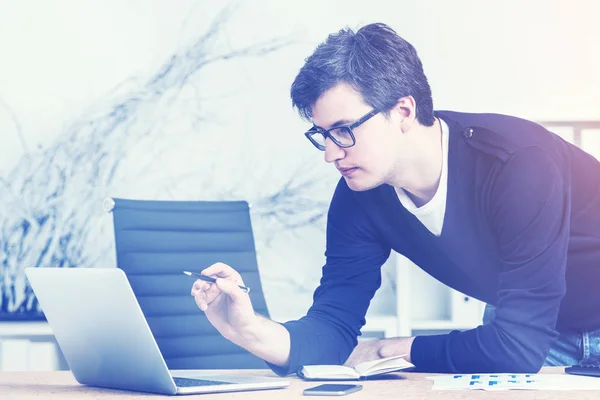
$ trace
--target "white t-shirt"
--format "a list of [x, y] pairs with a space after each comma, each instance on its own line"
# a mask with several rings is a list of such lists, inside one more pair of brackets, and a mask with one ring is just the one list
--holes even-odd
[[449, 129], [446, 123], [441, 119], [439, 119], [442, 129], [442, 170], [439, 185], [433, 198], [427, 203], [420, 207], [416, 207], [413, 202], [404, 190], [400, 188], [396, 188], [396, 192], [402, 205], [410, 212], [431, 232], [438, 237], [442, 231], [446, 207], [447, 191], [448, 161], [448, 153]]

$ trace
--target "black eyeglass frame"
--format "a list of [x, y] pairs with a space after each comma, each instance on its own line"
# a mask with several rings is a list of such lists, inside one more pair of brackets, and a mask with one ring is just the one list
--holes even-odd
[[[336, 126], [326, 130], [322, 130], [315, 127], [312, 128], [305, 133], [305, 135], [314, 146], [321, 151], [325, 151], [326, 148], [324, 144], [319, 143], [312, 137], [316, 134], [321, 134], [325, 139], [330, 138], [338, 147], [343, 148], [348, 148], [354, 146], [356, 143], [356, 139], [352, 130], [356, 128], [367, 121], [374, 116], [378, 114], [382, 110], [374, 109], [363, 116], [353, 123], [349, 125], [341, 126]], [[352, 143], [346, 145], [339, 142], [334, 136], [330, 134], [330, 131], [336, 130], [341, 129], [347, 130], [352, 140]]]

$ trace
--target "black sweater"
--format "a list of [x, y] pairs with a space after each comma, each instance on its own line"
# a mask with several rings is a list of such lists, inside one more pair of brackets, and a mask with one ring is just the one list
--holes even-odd
[[335, 192], [328, 215], [326, 260], [320, 285], [314, 295], [314, 303], [304, 318], [283, 324], [291, 334], [290, 366], [282, 369], [271, 366], [278, 374], [286, 375], [308, 364], [342, 364], [356, 345], [369, 303], [381, 282], [380, 268], [393, 249], [406, 256], [431, 275], [453, 288], [497, 307], [495, 322], [462, 332], [454, 331], [448, 334], [415, 337], [410, 357], [418, 370], [444, 372], [538, 372], [558, 332], [600, 328], [600, 163], [593, 157], [532, 122], [502, 115], [436, 112], [450, 127], [447, 201], [442, 233], [437, 238], [400, 204], [393, 187], [386, 185], [364, 192], [352, 192], [342, 178]]

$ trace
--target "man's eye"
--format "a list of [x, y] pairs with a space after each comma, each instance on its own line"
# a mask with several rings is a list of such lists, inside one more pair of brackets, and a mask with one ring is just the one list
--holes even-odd
[[333, 135], [337, 137], [344, 138], [350, 137], [350, 135], [348, 129], [342, 128], [338, 128], [340, 129], [335, 129], [329, 132]]

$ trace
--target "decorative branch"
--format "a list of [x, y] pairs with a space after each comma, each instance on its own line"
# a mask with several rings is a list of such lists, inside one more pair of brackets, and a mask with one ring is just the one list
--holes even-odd
[[[0, 216], [0, 320], [10, 314], [27, 314], [32, 318], [39, 313], [39, 306], [24, 276], [24, 267], [92, 267], [106, 258], [112, 247], [112, 240], [96, 240], [98, 221], [104, 216], [101, 205], [107, 194], [130, 185], [140, 185], [144, 180], [171, 193], [175, 193], [171, 184], [178, 177], [167, 174], [162, 178], [148, 177], [144, 170], [130, 172], [122, 164], [134, 154], [139, 155], [141, 146], [162, 134], [160, 128], [165, 126], [170, 110], [182, 107], [181, 94], [184, 88], [199, 89], [194, 81], [208, 65], [237, 58], [262, 56], [282, 48], [289, 41], [277, 40], [217, 54], [211, 48], [216, 47], [223, 27], [231, 15], [231, 9], [224, 9], [213, 21], [206, 32], [187, 48], [177, 52], [144, 84], [138, 86], [135, 81], [127, 81], [108, 96], [102, 104], [97, 104], [63, 133], [53, 145], [38, 153], [28, 153], [5, 178], [0, 178], [0, 209], [10, 211]], [[151, 157], [138, 165], [152, 166], [155, 158]], [[298, 192], [298, 188], [291, 186], [286, 192], [286, 197]], [[16, 125], [24, 148], [28, 151], [18, 123]], [[195, 125], [202, 121], [196, 114], [193, 118]], [[193, 109], [202, 110], [201, 104], [195, 104]], [[211, 182], [211, 186], [218, 186], [218, 182]]]

